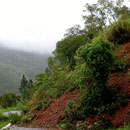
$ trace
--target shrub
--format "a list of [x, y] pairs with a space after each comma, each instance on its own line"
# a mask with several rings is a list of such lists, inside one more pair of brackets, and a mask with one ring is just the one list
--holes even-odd
[[12, 125], [13, 124], [19, 124], [21, 121], [21, 117], [17, 114], [9, 114], [9, 116], [8, 117]]
[[112, 114], [112, 110], [115, 110], [116, 108], [113, 104], [113, 102], [115, 102], [117, 98], [116, 95], [116, 93], [111, 87], [108, 83], [108, 78], [113, 66], [115, 59], [114, 55], [109, 42], [100, 37], [96, 39], [95, 39], [93, 43], [94, 44], [86, 44], [86, 46], [83, 46], [78, 49], [76, 59], [82, 64], [86, 64], [84, 69], [85, 69], [84, 77], [86, 77], [86, 81], [88, 84], [87, 92], [84, 93], [77, 104], [75, 110], [73, 104], [71, 104], [71, 106], [69, 109], [70, 114], [69, 119], [71, 120], [75, 119], [73, 118], [75, 117], [80, 120], [85, 118], [88, 116], [89, 116], [106, 113]]
[[108, 77], [110, 73], [115, 60], [113, 52], [111, 49], [111, 46], [109, 42], [100, 37], [96, 39], [95, 39], [93, 43], [94, 44], [86, 44], [86, 46], [83, 46], [78, 49], [76, 58], [81, 61], [81, 62], [86, 63], [86, 75], [84, 75], [88, 78], [87, 82], [90, 83], [94, 82], [94, 84], [106, 84]]
[[119, 58], [121, 59], [117, 58], [116, 59], [112, 69], [112, 72], [117, 72], [125, 70], [125, 69], [127, 66], [127, 65], [124, 58]]
[[65, 120], [69, 121], [67, 122], [72, 122], [76, 117], [76, 110], [75, 112], [76, 108], [75, 110], [75, 104], [73, 102], [69, 102], [67, 107], [64, 112], [65, 114]]
[[8, 119], [7, 117], [0, 113], [0, 121], [4, 121]]
[[109, 27], [106, 31], [105, 36], [107, 40], [115, 44], [122, 44], [127, 41], [130, 40], [130, 18], [125, 18], [127, 19], [121, 19], [117, 22], [116, 22]]
[[4, 108], [15, 106], [16, 106], [16, 105], [20, 98], [19, 97], [19, 96], [14, 95], [16, 94], [10, 93], [5, 93], [4, 95], [0, 97], [0, 106]]
[[76, 65], [75, 70], [70, 72], [67, 77], [68, 81], [68, 86], [69, 84], [68, 91], [70, 91], [75, 89], [79, 89], [80, 87], [80, 91], [81, 90], [85, 88], [87, 84], [86, 81], [87, 79], [85, 75], [86, 75], [86, 70], [87, 72], [86, 68], [86, 64], [84, 63], [82, 64], [77, 64], [77, 67]]
[[73, 128], [72, 124], [68, 123], [63, 123], [65, 124], [61, 124], [60, 127], [62, 129], [69, 129], [69, 130]]
[[104, 113], [112, 114], [116, 111], [117, 107], [113, 102], [117, 100], [116, 94], [114, 90], [111, 89], [111, 86], [108, 86], [107, 84], [102, 87], [105, 89], [100, 89], [95, 86], [96, 87], [92, 89], [87, 92], [86, 92], [81, 96], [76, 108], [77, 116], [78, 119], [83, 119], [90, 116], [95, 115], [102, 115]]
[[[47, 103], [49, 102], [49, 97], [45, 92], [41, 92], [43, 93], [39, 95], [38, 92], [34, 92], [36, 93], [33, 95], [31, 100], [27, 102], [23, 108], [23, 110], [25, 113], [30, 112], [30, 113], [34, 111], [35, 110], [40, 110], [40, 109], [44, 110], [47, 106], [48, 104]], [[47, 101], [48, 99], [48, 102]]]

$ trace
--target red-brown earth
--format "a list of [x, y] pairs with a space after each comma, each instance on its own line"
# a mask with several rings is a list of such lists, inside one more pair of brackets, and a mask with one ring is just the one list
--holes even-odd
[[34, 122], [36, 122], [38, 128], [39, 127], [54, 126], [59, 123], [61, 122], [61, 121], [64, 117], [64, 111], [68, 104], [68, 102], [72, 101], [76, 102], [77, 98], [80, 96], [80, 92], [78, 91], [72, 91], [74, 92], [69, 92], [64, 94], [59, 98], [56, 100], [51, 104], [50, 105], [44, 112], [39, 111], [35, 111], [35, 117]]
[[[42, 127], [51, 126], [59, 124], [64, 117], [65, 116], [64, 113], [65, 108], [66, 108], [69, 101], [74, 101], [75, 103], [80, 95], [80, 92], [78, 91], [72, 91], [74, 92], [69, 92], [64, 94], [59, 98], [52, 103], [44, 112], [40, 111], [35, 111], [35, 117], [33, 121], [34, 122], [37, 124], [37, 127]], [[123, 48], [121, 52], [119, 51], [115, 52], [118, 54], [119, 58], [125, 57], [128, 65], [127, 70], [126, 70], [122, 72], [116, 72], [111, 74], [109, 79], [109, 83], [112, 84], [112, 87], [119, 90], [122, 94], [128, 95], [130, 96], [130, 61], [130, 42], [123, 44]], [[124, 107], [120, 105], [119, 105], [120, 107], [116, 114], [115, 114], [111, 120], [112, 124], [116, 127], [124, 126], [128, 124], [130, 121], [130, 103], [128, 103], [128, 105]], [[101, 117], [96, 116], [93, 120], [96, 121]], [[104, 114], [104, 118], [110, 120], [109, 116], [105, 115]], [[87, 118], [91, 125], [92, 124], [92, 120], [91, 118]]]

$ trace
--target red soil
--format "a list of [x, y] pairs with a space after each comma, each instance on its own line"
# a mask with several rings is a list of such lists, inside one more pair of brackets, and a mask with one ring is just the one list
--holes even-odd
[[44, 112], [40, 112], [40, 111], [35, 112], [36, 116], [34, 119], [35, 122], [37, 122], [37, 126], [40, 127], [52, 126], [53, 123], [53, 127], [54, 126], [62, 121], [60, 120], [64, 118], [64, 111], [67, 106], [67, 105], [69, 101], [73, 101], [76, 102], [77, 97], [81, 96], [80, 95], [80, 92], [78, 91], [74, 91], [72, 92], [66, 93], [64, 94], [50, 105]]
[[88, 125], [92, 125], [96, 122], [97, 122], [102, 119], [104, 119], [106, 121], [110, 121], [110, 116], [106, 114], [105, 114], [101, 116], [97, 115], [92, 117], [85, 118], [87, 119], [84, 120], [88, 122]]
[[[126, 71], [120, 72], [116, 72], [110, 75], [109, 79], [109, 83], [112, 84], [112, 87], [118, 90], [120, 90], [118, 91], [124, 95], [130, 96], [130, 68], [129, 68], [130, 62], [130, 42], [128, 42], [122, 45], [123, 48], [122, 51], [118, 50], [116, 51], [116, 55], [117, 54], [119, 58], [125, 58], [125, 60], [129, 69], [125, 70]], [[130, 124], [130, 99], [128, 99], [129, 103], [126, 107], [123, 107], [119, 104], [118, 103], [119, 109], [115, 115], [114, 115], [113, 119], [109, 119], [111, 118], [107, 115], [102, 116], [104, 117], [100, 116], [96, 116], [87, 118], [86, 121], [87, 121], [89, 125], [93, 125], [94, 123], [95, 122], [96, 122], [101, 119], [105, 119], [107, 121], [111, 121], [113, 125], [113, 126], [118, 127], [123, 127], [127, 125], [129, 122]]]
[[118, 72], [111, 74], [109, 79], [109, 83], [112, 84], [113, 89], [114, 88], [117, 88], [120, 92], [126, 95], [130, 95], [130, 70], [127, 70], [123, 72]]
[[123, 108], [122, 106], [119, 110], [115, 115], [112, 121], [113, 126], [117, 127], [116, 128], [120, 126], [120, 127], [124, 127], [124, 126], [128, 125], [129, 122], [130, 124], [130, 103], [125, 107]]
[[[54, 127], [57, 123], [58, 125], [64, 117], [64, 111], [67, 106], [67, 105], [69, 101], [73, 101], [76, 102], [77, 98], [80, 96], [80, 92], [76, 91], [74, 91], [72, 92], [66, 93], [56, 100], [51, 104], [50, 105], [44, 112], [39, 111], [35, 111], [35, 115], [34, 122], [36, 122], [38, 128], [39, 127], [52, 126], [53, 123]], [[109, 79], [109, 83], [112, 84], [112, 87], [119, 90], [122, 93], [130, 96], [130, 70], [127, 70], [123, 72], [118, 72], [111, 74]], [[123, 126], [129, 123], [130, 121], [130, 103], [125, 107], [120, 107], [119, 111], [115, 114], [112, 120], [113, 125], [116, 127]], [[118, 54], [119, 58], [124, 57], [128, 58], [127, 59], [127, 63], [129, 66], [130, 52], [130, 42], [123, 44], [123, 50], [120, 52], [115, 52]], [[100, 117], [96, 116], [93, 119], [89, 118], [86, 120], [90, 123], [88, 124], [92, 124], [99, 119]], [[102, 119], [103, 118], [106, 120], [110, 120], [109, 116], [105, 115], [107, 116], [101, 117]]]
[[[109, 83], [112, 84], [112, 87], [117, 89], [124, 95], [130, 96], [130, 68], [129, 68], [130, 66], [130, 42], [126, 42], [128, 43], [123, 44], [123, 48], [122, 51], [117, 51], [116, 54], [118, 54], [119, 58], [123, 58], [122, 57], [126, 59], [126, 62], [129, 69], [125, 70], [124, 72], [118, 72], [111, 74], [109, 79]], [[126, 126], [129, 122], [130, 124], [130, 99], [128, 99], [129, 103], [126, 107], [123, 107], [120, 105], [119, 104], [120, 108], [116, 114], [114, 116], [112, 120], [112, 122], [113, 126], [117, 127], [121, 126], [119, 127], [123, 127]]]
[[[130, 77], [129, 73], [130, 75], [130, 70], [126, 70], [128, 71], [120, 72], [119, 72], [111, 74], [109, 81], [112, 84], [113, 88], [117, 88], [121, 93], [125, 95], [130, 96]], [[121, 126], [119, 127], [123, 127], [126, 126], [129, 122], [130, 124], [130, 103], [125, 107], [121, 107], [120, 105], [120, 108], [116, 114], [115, 113], [113, 120], [112, 118], [112, 122], [113, 126], [117, 127]], [[127, 100], [130, 102], [130, 99]]]

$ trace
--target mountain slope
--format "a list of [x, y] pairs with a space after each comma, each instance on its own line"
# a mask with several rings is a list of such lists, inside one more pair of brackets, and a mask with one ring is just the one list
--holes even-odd
[[30, 80], [30, 78], [33, 79], [36, 74], [39, 73], [43, 73], [45, 69], [47, 66], [47, 59], [49, 56], [49, 54], [40, 55], [40, 54], [24, 52], [22, 51], [14, 50], [2, 47], [0, 47], [0, 95], [6, 92], [10, 92], [9, 91], [13, 92], [18, 93], [18, 90], [21, 78], [24, 73]]

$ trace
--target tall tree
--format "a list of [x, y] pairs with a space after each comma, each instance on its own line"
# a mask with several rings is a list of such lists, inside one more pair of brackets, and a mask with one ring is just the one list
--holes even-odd
[[85, 11], [84, 9], [85, 15], [84, 13], [83, 18], [85, 22], [85, 26], [84, 30], [86, 33], [87, 40], [90, 42], [93, 38], [96, 35], [105, 28], [109, 25], [113, 23], [114, 22], [115, 22], [124, 15], [130, 14], [130, 8], [124, 5], [123, 6], [124, 0], [115, 0], [117, 1], [109, 0], [98, 0], [96, 4], [91, 4], [87, 3], [85, 6]]
[[82, 34], [79, 32], [81, 32], [81, 28], [80, 25], [76, 24], [75, 26], [68, 29], [66, 31], [67, 33], [63, 36], [67, 36], [65, 37], [70, 36], [74, 36]]
[[57, 43], [56, 48], [54, 52], [55, 57], [59, 62], [60, 64], [64, 66], [65, 65], [69, 65], [69, 66], [71, 69], [73, 65], [74, 67], [75, 63], [74, 57], [76, 54], [76, 50], [81, 46], [85, 44], [86, 42], [85, 38], [82, 36], [77, 35], [75, 36], [70, 36], [66, 37], [62, 40], [58, 42]]
[[33, 87], [33, 81], [31, 80], [28, 81], [25, 76], [26, 75], [23, 75], [20, 86], [19, 90], [21, 94], [23, 101], [25, 101], [29, 99], [30, 97], [30, 93], [29, 93], [31, 88]]

